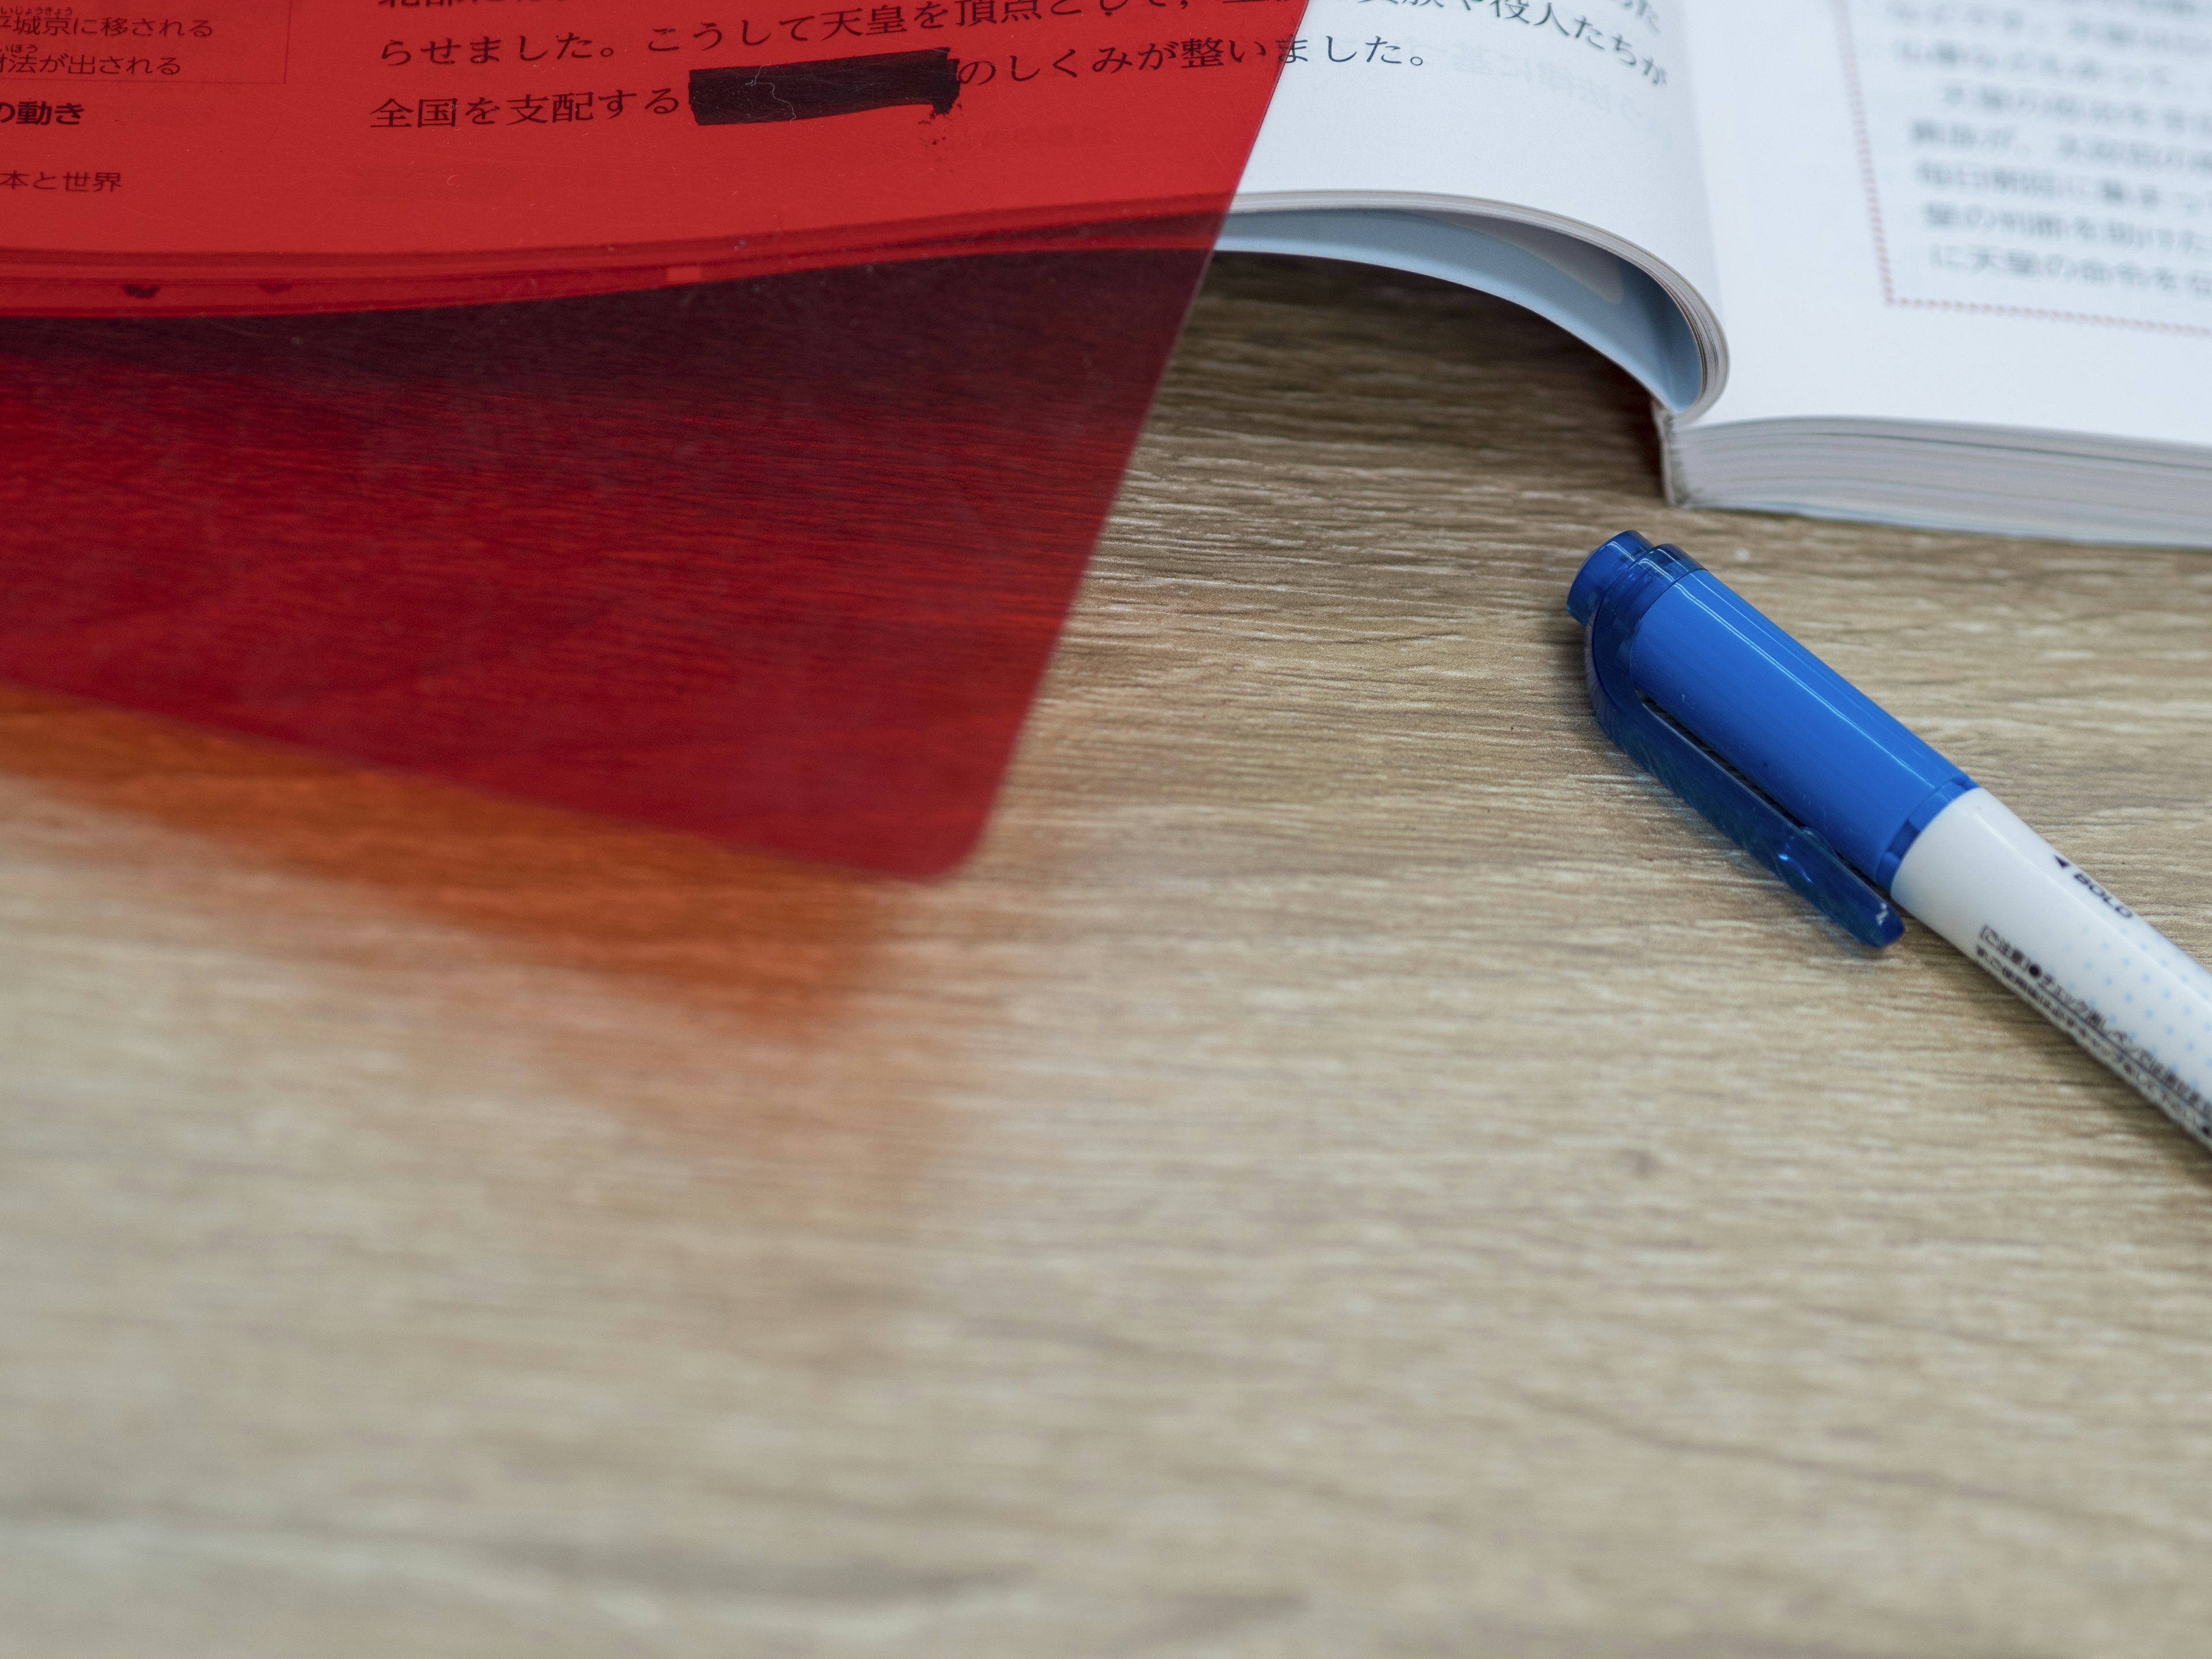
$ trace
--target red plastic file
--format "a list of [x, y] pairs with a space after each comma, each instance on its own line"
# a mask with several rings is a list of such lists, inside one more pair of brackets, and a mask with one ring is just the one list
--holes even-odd
[[0, 8], [1, 206], [14, 220], [0, 267], [0, 499], [6, 509], [0, 676], [533, 797], [888, 870], [941, 870], [973, 842], [1264, 110], [1296, 0], [972, 0], [697, 21], [621, 0], [478, 0], [471, 4], [200, 0], [187, 16], [107, 20], [62, 7]]

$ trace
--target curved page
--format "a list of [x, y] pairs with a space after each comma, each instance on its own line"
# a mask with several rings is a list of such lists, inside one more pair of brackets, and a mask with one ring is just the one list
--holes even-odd
[[[1461, 281], [1529, 302], [1620, 360], [1674, 407], [1702, 404], [1717, 396], [1727, 372], [1681, 0], [1589, 0], [1575, 6], [1536, 0], [1312, 0], [1236, 201], [1238, 246], [1297, 251], [1273, 232], [1300, 228], [1247, 216], [1369, 209], [1428, 216], [1468, 233], [1408, 237], [1401, 225], [1366, 234], [1340, 220], [1328, 236], [1349, 257]], [[1590, 307], [1579, 294], [1492, 245], [1501, 224], [1522, 224], [1581, 241], [1642, 271], [1682, 319], [1679, 328], [1634, 300], [1626, 312]], [[1687, 380], [1680, 368], [1679, 331], [1686, 330], [1698, 362]]]
[[1677, 303], [1639, 266], [1577, 238], [1512, 220], [1367, 209], [1237, 212], [1225, 222], [1218, 246], [1222, 251], [1283, 253], [1376, 264], [1423, 275], [1496, 295], [1540, 313], [1613, 359], [1670, 410], [1686, 409], [1700, 398], [1707, 377], [1697, 333]]

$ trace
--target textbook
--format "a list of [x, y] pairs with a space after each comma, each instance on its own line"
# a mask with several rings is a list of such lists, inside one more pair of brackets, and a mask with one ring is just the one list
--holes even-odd
[[2023, 535], [2212, 547], [2212, 4], [2204, 0], [1311, 0], [1220, 246], [1366, 261], [1467, 283], [1533, 307], [1619, 362], [1653, 395], [1670, 499], [1685, 505], [1770, 509]]

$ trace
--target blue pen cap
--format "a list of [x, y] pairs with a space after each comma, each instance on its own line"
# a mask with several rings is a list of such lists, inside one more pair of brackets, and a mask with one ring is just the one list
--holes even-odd
[[1950, 801], [1976, 787], [1970, 777], [1810, 653], [1685, 553], [1626, 532], [1599, 548], [1583, 565], [1571, 587], [1567, 608], [1586, 627], [1603, 616], [1626, 645], [1627, 678], [1636, 695], [1682, 729], [1886, 893], [1912, 840]]

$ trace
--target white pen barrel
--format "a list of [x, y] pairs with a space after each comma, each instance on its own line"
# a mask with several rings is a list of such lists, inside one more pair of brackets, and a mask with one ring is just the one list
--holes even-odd
[[2212, 1146], [2212, 974], [2060, 854], [1987, 791], [1977, 787], [1945, 808], [1911, 846], [1892, 882], [1892, 898], [2039, 1011], [2200, 1140]]

